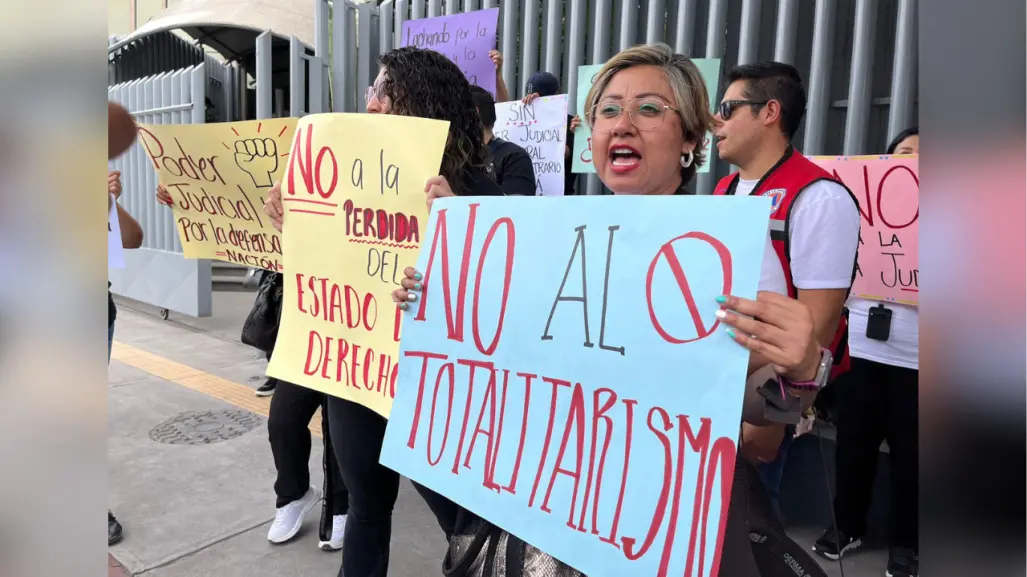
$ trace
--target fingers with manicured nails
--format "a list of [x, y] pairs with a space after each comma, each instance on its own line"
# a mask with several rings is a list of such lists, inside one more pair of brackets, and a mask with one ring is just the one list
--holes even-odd
[[763, 343], [769, 344], [777, 346], [787, 341], [788, 335], [779, 327], [747, 317], [739, 315], [727, 310], [721, 309], [717, 311], [716, 316], [725, 324], [738, 330], [732, 332], [741, 332], [747, 335], [751, 335]]
[[725, 307], [733, 310], [719, 310], [716, 315], [727, 324], [738, 329], [728, 328], [727, 333], [731, 338], [751, 351], [761, 355], [774, 364], [778, 373], [788, 373], [803, 365], [809, 353], [816, 345], [812, 318], [808, 308], [797, 300], [762, 290], [755, 301], [732, 296], [721, 296], [716, 299]]
[[407, 302], [408, 298], [408, 294], [407, 290], [403, 289], [395, 289], [392, 293], [393, 302], [397, 303], [397, 306], [402, 310], [406, 310], [408, 307]]
[[394, 290], [392, 294], [393, 301], [397, 303], [400, 309], [405, 310], [408, 308], [408, 302], [413, 302], [417, 301], [418, 297], [417, 293], [411, 291], [420, 291], [422, 288], [422, 275], [412, 267], [406, 267], [403, 272], [405, 277], [401, 279], [401, 284], [402, 288]]

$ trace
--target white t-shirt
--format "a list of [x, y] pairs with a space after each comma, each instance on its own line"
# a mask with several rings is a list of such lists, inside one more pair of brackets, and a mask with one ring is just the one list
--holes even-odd
[[[884, 303], [853, 297], [848, 300], [849, 316], [849, 349], [852, 357], [873, 361], [889, 365], [918, 370], [919, 330], [919, 316], [917, 307], [892, 303]], [[870, 308], [882, 304], [892, 312], [889, 337], [887, 342], [866, 338], [866, 330]]]
[[[789, 225], [790, 264], [793, 282], [797, 288], [809, 290], [828, 289], [847, 289], [851, 286], [854, 261], [858, 245], [860, 217], [856, 204], [847, 190], [835, 182], [823, 180], [811, 185], [798, 196], [792, 207]], [[773, 247], [768, 233], [758, 290], [767, 290], [787, 295], [788, 291], [782, 264]], [[739, 179], [736, 189], [738, 195], [750, 195], [758, 181]]]

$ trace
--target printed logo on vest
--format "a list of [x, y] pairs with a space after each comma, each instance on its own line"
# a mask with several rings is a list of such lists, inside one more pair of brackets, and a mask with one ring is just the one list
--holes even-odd
[[771, 207], [770, 211], [772, 214], [776, 212], [786, 191], [784, 188], [776, 188], [762, 193], [762, 196], [771, 197]]

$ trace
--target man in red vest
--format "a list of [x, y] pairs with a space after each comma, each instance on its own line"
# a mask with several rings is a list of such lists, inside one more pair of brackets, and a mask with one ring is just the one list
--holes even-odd
[[[806, 97], [798, 71], [792, 66], [774, 61], [736, 66], [726, 75], [729, 83], [716, 115], [715, 140], [720, 158], [738, 167], [739, 171], [720, 180], [714, 194], [760, 195], [771, 197], [770, 240], [764, 256], [759, 288], [795, 297], [812, 310], [820, 343], [834, 355], [834, 373], [844, 371], [848, 362], [846, 341], [847, 325], [842, 313], [855, 273], [860, 221], [857, 202], [851, 192], [829, 174], [790, 146], [805, 111]], [[783, 425], [761, 427], [743, 426], [742, 453], [763, 463], [763, 476], [769, 492], [776, 498], [785, 452], [794, 432]], [[755, 357], [750, 362], [761, 365], [767, 363]]]

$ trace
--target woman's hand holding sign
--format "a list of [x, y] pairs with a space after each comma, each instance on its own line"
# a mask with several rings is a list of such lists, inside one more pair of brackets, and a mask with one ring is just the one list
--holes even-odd
[[422, 275], [412, 267], [406, 267], [404, 270], [404, 275], [400, 283], [402, 288], [394, 290], [392, 293], [393, 301], [398, 303], [398, 307], [402, 310], [406, 310], [408, 306], [407, 302], [415, 302], [418, 298], [418, 294], [411, 291], [420, 291], [422, 288]]
[[426, 182], [425, 187], [425, 191], [427, 198], [427, 205], [430, 212], [431, 210], [433, 201], [437, 198], [455, 196], [448, 182], [444, 176], [439, 175], [429, 178]]
[[739, 330], [728, 329], [728, 334], [738, 343], [772, 363], [776, 373], [798, 383], [815, 379], [821, 356], [821, 350], [815, 335], [812, 314], [807, 306], [795, 299], [768, 291], [759, 291], [756, 301], [733, 296], [722, 296], [717, 298], [723, 308], [717, 312], [717, 317], [724, 323]]

